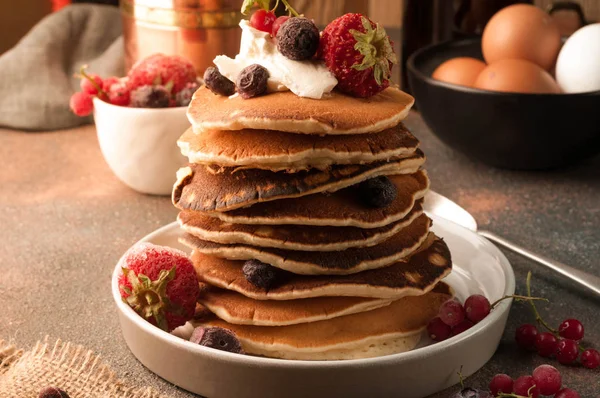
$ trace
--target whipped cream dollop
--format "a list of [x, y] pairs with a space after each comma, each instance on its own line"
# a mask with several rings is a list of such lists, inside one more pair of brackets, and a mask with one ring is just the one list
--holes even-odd
[[329, 93], [337, 84], [337, 80], [334, 76], [322, 62], [314, 60], [297, 61], [286, 58], [278, 51], [276, 43], [269, 33], [258, 30], [250, 26], [248, 20], [242, 20], [239, 25], [242, 29], [241, 43], [239, 54], [233, 59], [223, 55], [218, 56], [213, 60], [222, 75], [235, 82], [242, 69], [253, 64], [258, 64], [266, 68], [269, 72], [268, 87], [269, 92], [290, 90], [298, 96], [317, 99], [322, 98], [325, 93]]

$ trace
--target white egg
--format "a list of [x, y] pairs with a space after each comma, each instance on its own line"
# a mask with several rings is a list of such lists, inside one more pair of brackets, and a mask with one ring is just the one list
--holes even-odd
[[596, 91], [600, 90], [600, 23], [594, 23], [586, 26], [576, 31], [573, 35], [569, 37], [559, 53], [556, 66], [556, 80], [563, 91], [567, 93], [572, 93]]

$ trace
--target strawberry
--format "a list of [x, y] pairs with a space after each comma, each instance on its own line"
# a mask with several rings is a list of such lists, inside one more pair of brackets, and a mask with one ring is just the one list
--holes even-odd
[[338, 80], [337, 88], [341, 91], [350, 95], [364, 98], [372, 96], [382, 91], [389, 86], [392, 64], [398, 63], [390, 41], [383, 27], [360, 14], [348, 13], [334, 20], [323, 31], [317, 56], [324, 61], [329, 70], [333, 73]]
[[139, 243], [125, 253], [120, 261], [122, 270], [118, 283], [123, 301], [130, 305], [138, 314], [151, 323], [168, 332], [184, 324], [194, 316], [196, 301], [199, 294], [199, 285], [197, 276], [192, 263], [185, 253], [168, 247], [145, 243]]
[[142, 86], [151, 85], [167, 85], [170, 81], [172, 85], [172, 94], [176, 94], [185, 87], [187, 83], [198, 81], [195, 69], [192, 63], [182, 57], [176, 56], [168, 56], [161, 54], [154, 54], [136, 63], [131, 69], [128, 74], [128, 83], [131, 90]]

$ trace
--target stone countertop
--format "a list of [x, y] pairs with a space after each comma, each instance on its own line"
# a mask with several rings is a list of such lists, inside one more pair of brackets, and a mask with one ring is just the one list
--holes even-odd
[[[128, 350], [121, 336], [110, 290], [111, 273], [117, 260], [128, 247], [144, 235], [175, 219], [176, 213], [168, 198], [142, 195], [132, 191], [114, 177], [101, 156], [93, 125], [81, 128], [57, 132], [31, 133], [0, 130], [0, 206], [0, 240], [4, 243], [0, 258], [0, 338], [9, 339], [19, 346], [28, 348], [47, 335], [80, 344], [102, 354], [105, 361], [121, 376], [141, 385], [149, 385], [174, 398], [192, 397], [147, 371]], [[422, 142], [433, 189], [459, 203], [474, 215], [480, 226], [545, 255], [595, 274], [600, 275], [600, 156], [570, 169], [550, 172], [520, 172], [497, 170], [474, 162], [444, 146], [429, 130], [417, 113], [412, 113], [406, 124]], [[527, 270], [534, 271], [533, 294], [550, 298], [551, 304], [540, 305], [541, 312], [550, 324], [557, 325], [566, 317], [578, 317], [586, 327], [586, 344], [600, 348], [600, 325], [597, 321], [600, 302], [561, 277], [511, 253], [506, 253], [517, 275], [517, 291], [523, 293]], [[516, 326], [534, 320], [527, 306], [518, 302], [513, 307], [503, 340], [495, 356], [484, 368], [466, 381], [469, 386], [484, 388], [494, 374], [505, 372], [514, 377], [530, 373], [538, 364], [551, 363], [562, 371], [564, 384], [579, 391], [582, 397], [597, 397], [600, 391], [599, 370], [592, 371], [576, 367], [567, 367], [517, 349], [513, 337]], [[456, 388], [431, 396], [437, 398], [448, 397]]]

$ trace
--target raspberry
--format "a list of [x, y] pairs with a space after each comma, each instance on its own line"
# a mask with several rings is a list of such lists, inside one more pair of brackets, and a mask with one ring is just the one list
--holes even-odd
[[269, 75], [269, 73], [266, 68], [258, 64], [254, 64], [243, 68], [237, 79], [236, 83], [238, 91], [242, 98], [247, 99], [265, 94], [267, 91], [267, 82]]
[[257, 260], [247, 260], [243, 266], [243, 272], [246, 279], [254, 286], [267, 290], [276, 284], [279, 278], [280, 270], [277, 268], [259, 261]]
[[171, 93], [175, 94], [182, 90], [188, 83], [197, 81], [197, 77], [195, 69], [192, 63], [182, 57], [176, 56], [168, 56], [161, 54], [154, 54], [136, 63], [128, 73], [128, 84], [131, 89], [149, 85], [167, 85], [170, 81], [172, 85]]
[[93, 74], [86, 74], [81, 78], [80, 85], [81, 91], [88, 94], [93, 96], [98, 94], [98, 88], [103, 89], [103, 81], [99, 75]]
[[194, 94], [201, 85], [197, 82], [192, 83], [188, 83], [184, 89], [175, 95], [176, 106], [185, 106], [189, 105]]
[[360, 183], [358, 187], [361, 198], [363, 202], [372, 207], [381, 208], [389, 206], [396, 198], [398, 193], [396, 187], [387, 176], [381, 176], [366, 180]]
[[226, 96], [234, 95], [235, 91], [235, 84], [220, 73], [216, 67], [210, 67], [206, 69], [203, 77], [205, 85], [215, 94]]
[[192, 263], [184, 252], [167, 247], [146, 243], [139, 243], [127, 251], [120, 260], [120, 264], [123, 270], [118, 282], [122, 298], [141, 316], [148, 321], [166, 331], [170, 331], [184, 324], [193, 317], [199, 292], [198, 278]]
[[193, 332], [190, 341], [197, 344], [216, 349], [229, 352], [242, 354], [244, 353], [240, 343], [237, 337], [232, 331], [218, 327], [210, 327], [206, 328], [202, 327], [197, 327]]
[[145, 108], [162, 108], [169, 107], [171, 98], [169, 91], [163, 86], [142, 86], [132, 91], [131, 94], [130, 103], [132, 107]]
[[282, 24], [277, 34], [277, 47], [281, 54], [290, 59], [295, 60], [303, 60], [310, 59], [316, 52], [319, 46], [319, 30], [313, 21], [306, 18], [291, 18]]
[[75, 115], [80, 116], [87, 116], [91, 114], [93, 110], [93, 105], [92, 96], [87, 93], [83, 92], [77, 92], [72, 95], [70, 99], [70, 108]]

